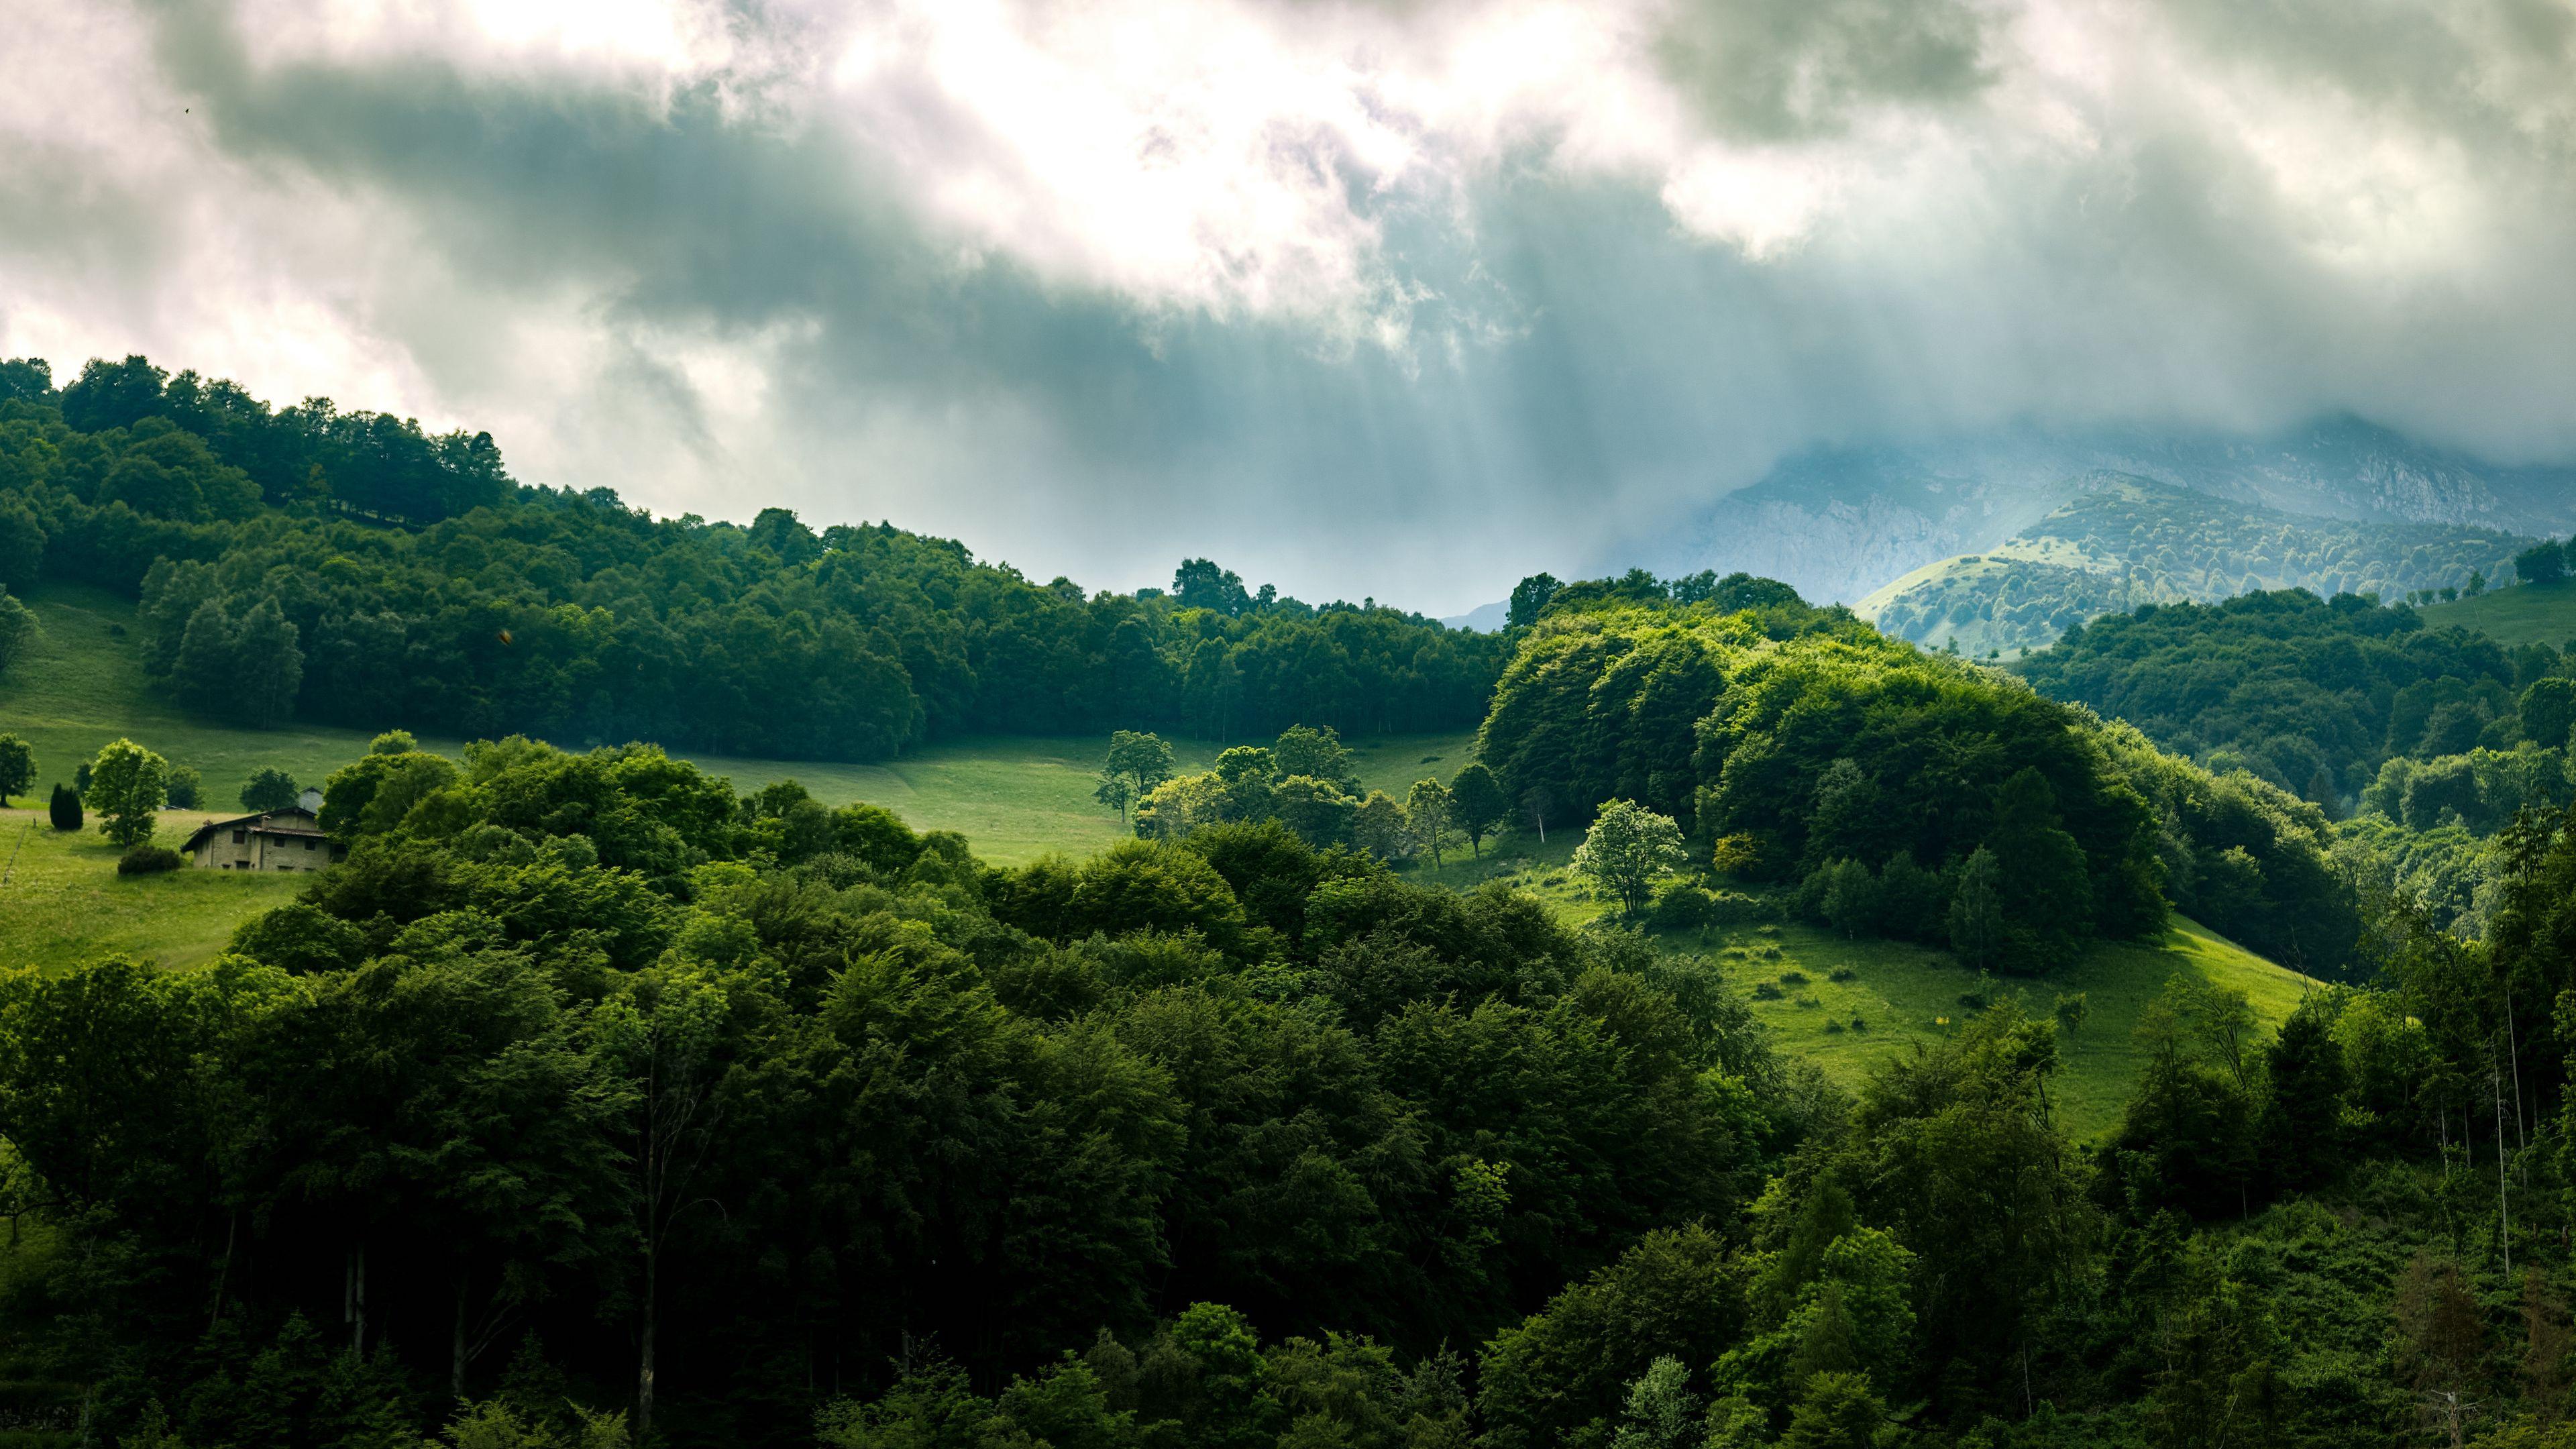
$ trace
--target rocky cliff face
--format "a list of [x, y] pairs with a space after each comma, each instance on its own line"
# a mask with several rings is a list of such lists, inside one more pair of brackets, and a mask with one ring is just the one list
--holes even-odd
[[2253, 439], [2126, 429], [2067, 436], [2024, 429], [1922, 447], [1819, 450], [1785, 461], [1762, 480], [1633, 545], [1630, 553], [1663, 574], [1742, 570], [1787, 581], [1811, 599], [1852, 602], [1911, 570], [1949, 556], [1992, 549], [2078, 494], [2082, 476], [2108, 469], [2181, 485], [2212, 495], [2289, 512], [2367, 522], [2445, 524], [2544, 536], [2576, 530], [2576, 468], [2502, 468], [2432, 447], [2354, 418], [2330, 418], [2279, 435]]

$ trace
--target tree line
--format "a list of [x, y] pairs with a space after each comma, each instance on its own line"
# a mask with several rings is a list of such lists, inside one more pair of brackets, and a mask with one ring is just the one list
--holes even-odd
[[[1308, 605], [1197, 559], [1182, 564], [1171, 589], [1089, 593], [1062, 577], [1041, 585], [952, 543], [880, 525], [810, 529], [785, 510], [764, 510], [750, 525], [650, 517], [603, 490], [575, 493], [516, 484], [487, 435], [433, 437], [379, 414], [338, 415], [325, 401], [272, 411], [239, 389], [130, 360], [93, 363], [59, 392], [39, 369], [21, 368], [20, 395], [0, 402], [0, 586], [22, 593], [40, 577], [96, 584], [140, 598], [147, 669], [190, 709], [260, 727], [298, 718], [372, 729], [395, 723], [471, 736], [523, 731], [574, 741], [649, 738], [687, 747], [791, 758], [880, 759], [921, 742], [977, 732], [1076, 732], [1124, 725], [1176, 728], [1226, 741], [1308, 722], [1368, 733], [1463, 727], [1481, 715], [1504, 644], [1371, 603]], [[11, 648], [14, 613], [0, 602], [0, 651]]]

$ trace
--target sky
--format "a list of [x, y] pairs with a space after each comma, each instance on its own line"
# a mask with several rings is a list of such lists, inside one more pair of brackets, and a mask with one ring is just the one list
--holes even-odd
[[1293, 594], [1462, 613], [1531, 571], [1597, 572], [1619, 545], [1810, 446], [1936, 439], [2009, 423], [2262, 429], [2341, 409], [2506, 463], [2576, 456], [2576, 0], [857, 0], [351, 0], [68, 0], [17, 9], [0, 53], [0, 355], [45, 356], [66, 381], [86, 358], [140, 352], [287, 400], [315, 395], [493, 433], [522, 481], [614, 489], [654, 511], [741, 519], [780, 503], [816, 524], [889, 518], [1043, 577], [1133, 589], [1202, 554]]

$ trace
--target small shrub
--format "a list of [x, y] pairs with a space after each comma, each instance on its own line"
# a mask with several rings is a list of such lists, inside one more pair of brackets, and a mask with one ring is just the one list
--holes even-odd
[[166, 872], [178, 869], [182, 863], [180, 855], [172, 849], [147, 842], [132, 847], [119, 858], [117, 870], [120, 875], [136, 875]]
[[1751, 994], [1755, 1000], [1782, 1000], [1785, 994], [1775, 982], [1759, 982], [1753, 988]]
[[1983, 1011], [1988, 1005], [1988, 997], [1982, 992], [1971, 991], [1960, 995], [1957, 999], [1958, 1006], [1970, 1011]]
[[1780, 927], [1776, 924], [1764, 924], [1758, 928], [1757, 934], [1765, 936], [1778, 936]]
[[83, 828], [84, 814], [79, 795], [70, 787], [57, 783], [53, 787], [49, 803], [49, 817], [52, 828], [58, 831], [78, 832]]
[[1850, 1021], [1851, 1029], [1856, 1032], [1866, 1033], [1870, 1029], [1868, 1021], [1864, 1016], [1856, 1014]]
[[1828, 979], [1833, 982], [1840, 983], [1849, 982], [1857, 979], [1857, 973], [1855, 969], [1846, 966], [1836, 968], [1829, 973]]
[[1763, 944], [1761, 951], [1762, 957], [1767, 960], [1777, 960], [1782, 959], [1783, 955], [1782, 949], [1777, 942]]
[[1799, 986], [1808, 984], [1811, 978], [1801, 970], [1793, 968], [1781, 973], [1778, 979], [1783, 985]]
[[1820, 1007], [1820, 1001], [1811, 994], [1803, 994], [1795, 999], [1794, 1004], [1801, 1008], [1811, 1009]]
[[199, 771], [191, 766], [179, 765], [170, 769], [165, 788], [165, 802], [168, 808], [176, 810], [195, 810], [201, 808], [202, 779]]
[[107, 632], [111, 638], [121, 638], [126, 637], [128, 631], [122, 623], [110, 623]]
[[1839, 1020], [1829, 1020], [1823, 1027], [1824, 1033], [1830, 1035], [1842, 1034], [1846, 1029], [1845, 1025]]

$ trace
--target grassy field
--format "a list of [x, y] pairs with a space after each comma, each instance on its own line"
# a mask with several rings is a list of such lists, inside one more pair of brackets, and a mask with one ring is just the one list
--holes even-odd
[[[118, 954], [175, 968], [198, 965], [218, 953], [240, 922], [293, 898], [305, 877], [280, 873], [241, 873], [188, 869], [137, 877], [119, 876], [114, 869], [120, 850], [91, 828], [73, 834], [53, 831], [41, 810], [0, 810], [0, 860], [7, 875], [0, 887], [0, 968], [65, 966]], [[162, 816], [158, 841], [176, 848], [207, 814], [169, 811]]]
[[[2081, 1140], [2115, 1127], [2141, 1067], [2134, 1031], [2141, 1013], [2181, 971], [2243, 991], [2265, 1027], [2276, 1027], [2318, 983], [2266, 960], [2179, 916], [2162, 944], [2104, 943], [2071, 968], [2043, 979], [1981, 977], [1942, 951], [1884, 940], [1847, 940], [1823, 929], [1797, 924], [1654, 934], [1660, 949], [1712, 960], [1745, 997], [1781, 1049], [1817, 1062], [1836, 1083], [1856, 1088], [1875, 1063], [1932, 1039], [1975, 1008], [1962, 998], [2017, 996], [2034, 1015], [2049, 1016], [2059, 995], [2082, 993], [2089, 1009], [2084, 1027], [2058, 1036], [2063, 1065], [2055, 1105], [2066, 1128]], [[1428, 876], [1462, 888], [1492, 878], [1541, 895], [1565, 921], [1600, 921], [1611, 909], [1567, 874], [1574, 833], [1553, 831], [1545, 848], [1513, 836], [1482, 865], [1454, 863]]]
[[2547, 585], [2522, 585], [2491, 591], [2479, 597], [2432, 605], [2421, 611], [2427, 625], [2456, 626], [2486, 633], [2508, 646], [2539, 641], [2563, 650], [2576, 643], [2576, 579]]
[[[300, 724], [272, 731], [235, 728], [186, 718], [144, 675], [132, 603], [102, 589], [44, 585], [28, 597], [46, 633], [38, 648], [0, 679], [0, 730], [28, 737], [39, 759], [38, 799], [109, 741], [122, 735], [202, 773], [206, 806], [229, 810], [250, 773], [272, 765], [311, 785], [366, 750], [369, 732]], [[1120, 818], [1091, 799], [1105, 737], [1051, 738], [1010, 737], [943, 742], [882, 765], [755, 759], [676, 751], [745, 791], [793, 777], [830, 805], [862, 800], [892, 809], [917, 828], [959, 830], [988, 861], [1017, 865], [1053, 849], [1088, 854], [1128, 834]], [[1472, 733], [1354, 739], [1355, 769], [1364, 785], [1400, 796], [1414, 780], [1435, 773], [1446, 779], [1472, 757]], [[1222, 744], [1175, 738], [1175, 759], [1185, 771], [1207, 768]], [[455, 755], [462, 742], [423, 736], [423, 746]]]

